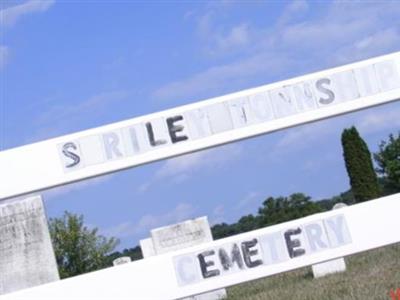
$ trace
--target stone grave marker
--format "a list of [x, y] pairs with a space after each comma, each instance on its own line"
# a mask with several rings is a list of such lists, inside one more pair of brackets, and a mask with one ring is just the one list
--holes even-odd
[[128, 256], [124, 256], [113, 260], [113, 265], [116, 266], [128, 263], [132, 261], [130, 257]]
[[154, 248], [152, 238], [146, 238], [148, 239], [144, 239], [140, 240], [140, 245], [142, 252], [143, 258], [148, 258], [148, 257], [157, 255]]
[[[346, 265], [345, 261], [343, 257], [339, 258], [320, 263], [318, 264], [312, 265], [312, 269], [314, 278], [319, 278], [327, 275], [330, 274], [347, 271], [346, 270]], [[346, 207], [348, 206], [344, 203], [336, 203], [333, 207], [332, 209], [334, 210]]]
[[207, 217], [202, 217], [196, 219], [187, 221], [172, 225], [158, 228], [151, 230], [151, 236], [153, 243], [155, 252], [159, 255], [165, 253], [211, 241], [213, 240]]
[[[144, 258], [186, 248], [208, 242], [213, 241], [213, 239], [207, 217], [202, 217], [163, 227], [158, 228], [151, 230], [151, 238], [144, 239], [140, 241], [142, 252]], [[214, 291], [205, 293], [183, 299], [188, 300], [214, 300], [226, 298], [226, 289], [219, 289]]]
[[40, 196], [31, 196], [24, 199], [18, 199], [5, 201], [0, 204], [0, 294], [4, 294], [23, 289], [59, 280], [58, 270], [49, 233], [47, 221], [42, 200]]

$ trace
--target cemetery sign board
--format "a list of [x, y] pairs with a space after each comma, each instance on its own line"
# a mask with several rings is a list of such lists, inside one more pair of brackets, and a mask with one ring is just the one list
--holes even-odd
[[35, 300], [72, 299], [102, 300], [109, 299], [149, 299], [172, 300], [211, 291], [318, 263], [395, 243], [400, 241], [400, 219], [398, 215], [400, 208], [400, 193], [336, 210], [321, 213], [218, 240], [151, 257], [115, 267], [20, 291], [2, 296], [1, 300], [20, 300], [31, 299]]
[[0, 199], [3, 199], [92, 177], [199, 150], [301, 124], [400, 99], [400, 52], [392, 54], [300, 77], [239, 92], [112, 124], [45, 141], [0, 152], [0, 182], [7, 182], [0, 191]]
[[300, 224], [293, 225], [274, 231], [263, 234], [254, 234], [250, 237], [240, 239], [240, 237], [228, 243], [208, 248], [187, 254], [179, 255], [173, 258], [178, 284], [182, 286], [193, 284], [216, 277], [229, 275], [257, 268], [270, 268], [280, 263], [308, 255], [331, 249], [342, 247], [351, 244], [352, 240], [344, 214], [339, 214]]

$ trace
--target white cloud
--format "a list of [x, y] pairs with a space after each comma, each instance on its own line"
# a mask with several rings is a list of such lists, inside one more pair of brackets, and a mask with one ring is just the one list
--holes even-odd
[[297, 149], [300, 145], [305, 145], [309, 143], [311, 139], [318, 139], [318, 136], [324, 132], [327, 126], [323, 123], [313, 123], [297, 127], [291, 128], [278, 142], [275, 147], [280, 150], [286, 149], [290, 149], [291, 145], [296, 145]]
[[380, 45], [380, 47], [388, 48], [399, 41], [400, 33], [399, 28], [397, 28], [391, 27], [393, 28], [388, 28], [378, 32], [372, 35], [367, 37], [360, 40], [355, 43], [355, 47], [359, 50], [361, 50], [371, 48], [376, 44]]
[[[340, 138], [343, 129], [355, 126], [359, 131], [362, 138], [366, 140], [371, 151], [377, 147], [375, 134], [385, 140], [389, 133], [394, 133], [399, 131], [400, 127], [400, 100], [391, 104], [375, 107], [367, 110], [356, 112], [350, 114], [292, 128], [286, 131], [268, 153], [267, 160], [272, 161], [283, 160], [289, 154], [297, 154], [300, 150], [314, 151], [317, 145], [322, 145], [331, 141], [336, 141], [336, 147], [341, 148]], [[326, 168], [327, 165], [334, 165], [343, 164], [343, 160], [341, 155], [338, 156], [335, 152], [328, 151], [326, 152], [320, 152], [311, 158], [307, 158], [299, 161], [299, 165], [304, 171], [308, 173], [312, 172], [316, 174], [322, 172], [321, 168]]]
[[153, 98], [160, 100], [173, 100], [203, 96], [204, 92], [216, 91], [221, 92], [232, 91], [253, 78], [276, 78], [285, 71], [294, 70], [308, 72], [331, 66], [399, 50], [400, 40], [400, 20], [398, 16], [400, 12], [400, 7], [396, 1], [390, 1], [369, 3], [349, 2], [335, 2], [317, 7], [321, 10], [315, 16], [307, 15], [311, 9], [307, 1], [296, 1], [288, 4], [274, 25], [267, 27], [255, 27], [248, 23], [241, 22], [228, 28], [224, 25], [219, 25], [213, 11], [209, 11], [198, 19], [198, 30], [200, 41], [209, 53], [221, 53], [227, 62], [227, 47], [232, 51], [240, 51], [240, 55], [236, 56], [229, 62], [212, 66], [205, 70], [181, 80], [175, 80], [160, 87], [154, 91]]
[[140, 185], [139, 186], [137, 190], [140, 193], [145, 193], [150, 187], [152, 183], [153, 182], [146, 182]]
[[[16, 24], [19, 19], [25, 15], [38, 12], [43, 12], [49, 9], [55, 2], [55, 0], [31, 0], [24, 3], [11, 6], [4, 8], [0, 10], [0, 28], [10, 27]], [[9, 61], [10, 53], [9, 47], [5, 45], [0, 45], [0, 72]], [[4, 35], [4, 30], [2, 30], [1, 34]]]
[[153, 178], [139, 186], [138, 192], [141, 193], [146, 192], [154, 183], [161, 181], [168, 182], [174, 184], [179, 184], [188, 179], [194, 174], [202, 170], [210, 169], [215, 170], [223, 167], [230, 162], [239, 158], [242, 152], [242, 147], [238, 144], [231, 144], [225, 146], [188, 154], [167, 160], [154, 174]]
[[25, 15], [40, 12], [44, 12], [48, 10], [55, 2], [54, 0], [31, 0], [24, 3], [16, 5], [0, 10], [1, 22], [0, 22], [2, 26], [12, 26], [16, 24], [19, 19]]
[[297, 20], [297, 19], [305, 14], [309, 9], [309, 3], [305, 0], [294, 0], [287, 5], [283, 11], [277, 22], [277, 27], [280, 27]]
[[150, 181], [143, 184], [139, 187], [139, 192], [145, 192], [155, 183], [162, 180], [167, 180], [171, 183], [178, 184], [190, 178], [195, 173], [205, 169], [216, 169], [222, 167], [231, 161], [238, 158], [242, 151], [241, 147], [236, 144], [226, 145], [221, 147], [194, 153], [181, 156], [167, 160], [156, 172], [154, 176]]
[[374, 111], [371, 111], [366, 114], [359, 120], [356, 123], [357, 128], [359, 129], [361, 133], [366, 135], [378, 132], [385, 130], [389, 130], [393, 128], [398, 128], [400, 131], [400, 103], [398, 100], [397, 105], [394, 103], [388, 106], [384, 106], [379, 108], [375, 108]]
[[9, 58], [9, 48], [7, 46], [1, 45], [0, 46], [0, 70], [2, 70], [7, 63]]
[[[72, 131], [79, 129], [82, 123], [92, 121], [94, 125], [102, 125], [97, 123], [98, 118], [109, 111], [111, 106], [122, 101], [126, 100], [129, 93], [126, 91], [112, 91], [97, 94], [82, 101], [74, 103], [61, 102], [54, 104], [40, 114], [36, 116], [33, 121], [37, 130], [34, 134], [30, 135], [28, 139], [24, 142], [29, 143], [69, 133]], [[56, 102], [58, 100], [52, 100]]]
[[234, 27], [230, 30], [226, 36], [218, 36], [216, 40], [217, 46], [221, 49], [225, 50], [233, 48], [245, 46], [249, 41], [250, 39], [249, 35], [250, 33], [249, 25], [243, 23]]
[[258, 198], [261, 196], [260, 192], [256, 191], [250, 191], [238, 202], [235, 208], [237, 209], [235, 210], [242, 210], [247, 208], [251, 206], [253, 208], [256, 201], [260, 199]]
[[362, 60], [363, 58], [370, 57], [378, 55], [382, 53], [390, 52], [391, 49], [396, 49], [397, 46], [400, 45], [400, 24], [399, 27], [386, 28], [373, 34], [356, 40], [352, 43], [344, 47], [335, 53], [334, 58], [339, 62], [347, 63], [350, 57], [354, 60]]
[[156, 178], [164, 178], [179, 174], [185, 173], [190, 171], [194, 172], [193, 171], [200, 166], [203, 159], [207, 157], [212, 150], [211, 150], [189, 154], [167, 160], [164, 164], [156, 173]]
[[[385, 2], [379, 2], [363, 4], [355, 2], [334, 2], [326, 11], [322, 11], [319, 18], [298, 23], [288, 26], [282, 30], [282, 43], [287, 47], [296, 47], [296, 49], [302, 51], [306, 50], [317, 59], [326, 64], [331, 65], [339, 63], [345, 63], [359, 59], [363, 59], [373, 55], [377, 55], [398, 49], [398, 45], [393, 40], [398, 41], [398, 34], [394, 34], [393, 28], [399, 28], [400, 24], [396, 17], [400, 12], [400, 6], [394, 2], [387, 1]], [[364, 43], [367, 40], [373, 41], [368, 43]]]
[[[366, 111], [362, 111], [321, 121], [292, 128], [288, 130], [278, 141], [268, 155], [269, 159], [276, 159], [286, 153], [291, 152], [295, 152], [308, 147], [314, 147], [316, 143], [323, 143], [324, 139], [331, 139], [333, 135], [340, 134], [343, 129], [355, 125], [359, 131], [361, 135], [365, 137], [371, 134], [382, 132], [396, 128], [400, 128], [400, 101], [395, 103], [373, 108]], [[324, 156], [324, 160], [330, 160], [334, 158], [329, 156]]]
[[125, 99], [127, 95], [127, 91], [111, 91], [97, 94], [82, 101], [77, 103], [72, 103], [68, 104], [64, 102], [52, 106], [47, 110], [41, 114], [36, 118], [35, 122], [39, 124], [50, 123], [56, 123], [55, 120], [70, 120], [71, 116], [81, 115], [85, 115], [85, 117], [95, 111], [97, 112], [105, 110], [111, 104], [122, 99]]
[[237, 158], [241, 154], [242, 150], [239, 145], [232, 144], [229, 145], [190, 154], [185, 155], [167, 160], [163, 166], [156, 172], [156, 177], [162, 179], [171, 176], [182, 174], [191, 174], [201, 169], [206, 168], [211, 168], [215, 169], [220, 167], [229, 162]]
[[309, 174], [312, 172], [315, 173], [321, 174], [326, 172], [326, 166], [329, 164], [337, 164], [335, 165], [343, 164], [343, 160], [342, 157], [335, 154], [331, 152], [323, 152], [317, 154], [319, 155], [315, 155], [311, 158], [306, 158], [306, 160], [302, 160], [301, 162], [301, 166], [303, 170]]
[[186, 11], [183, 16], [183, 19], [186, 21], [190, 19], [192, 19], [190, 18], [194, 15], [194, 11], [192, 10], [188, 10], [190, 11]]
[[95, 186], [106, 182], [110, 180], [114, 176], [111, 174], [107, 175], [106, 175], [94, 178], [88, 179], [78, 182], [65, 185], [46, 190], [42, 192], [43, 198], [45, 200], [52, 200], [58, 198], [58, 197], [66, 195], [73, 192], [77, 192], [83, 189], [87, 189], [89, 187]]
[[149, 234], [152, 229], [173, 224], [184, 221], [188, 219], [194, 218], [196, 210], [192, 205], [185, 203], [179, 203], [175, 208], [170, 211], [164, 213], [158, 214], [148, 214], [141, 217], [139, 221], [135, 223], [131, 221], [127, 221], [117, 225], [104, 230], [102, 230], [102, 234], [109, 236], [113, 236], [121, 238], [125, 237], [129, 237], [137, 235]]
[[251, 30], [248, 24], [244, 23], [241, 23], [230, 28], [226, 29], [222, 26], [215, 26], [214, 22], [215, 16], [213, 13], [209, 12], [199, 18], [197, 30], [198, 34], [203, 41], [205, 46], [204, 49], [207, 54], [215, 56], [224, 55], [234, 52], [239, 48], [245, 47], [249, 43]]
[[213, 210], [211, 215], [209, 216], [208, 217], [210, 226], [212, 226], [216, 224], [224, 222], [225, 218], [225, 206], [221, 204], [218, 204]]
[[287, 130], [282, 137], [278, 140], [270, 151], [267, 156], [269, 160], [275, 160], [279, 158], [282, 158], [284, 154], [295, 152], [313, 145], [324, 137], [327, 136], [335, 130], [335, 128], [339, 127], [338, 121], [332, 119], [326, 121], [318, 122], [294, 127]]
[[197, 32], [201, 38], [207, 38], [207, 35], [211, 32], [212, 28], [212, 23], [213, 13], [210, 11], [203, 15], [198, 18], [197, 28]]
[[219, 89], [237, 84], [242, 80], [264, 72], [276, 73], [280, 73], [293, 63], [287, 57], [279, 56], [275, 57], [269, 53], [262, 53], [230, 64], [215, 66], [186, 79], [172, 82], [161, 87], [153, 92], [153, 98], [161, 100], [182, 99], [195, 95], [203, 96], [205, 92], [214, 91]]

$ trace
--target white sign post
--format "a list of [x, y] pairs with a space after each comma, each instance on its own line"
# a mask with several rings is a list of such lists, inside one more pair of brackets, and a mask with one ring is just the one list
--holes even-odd
[[395, 243], [400, 241], [400, 219], [398, 215], [400, 208], [400, 193], [333, 211], [316, 214], [303, 218], [177, 251], [171, 252], [111, 268], [5, 295], [0, 300], [37, 300], [84, 299], [88, 300], [117, 299], [137, 299], [168, 300], [186, 297], [295, 269]]
[[0, 188], [0, 200], [88, 178], [203, 149], [305, 123], [318, 120], [400, 99], [400, 52], [272, 84], [267, 85], [212, 99], [88, 130], [21, 147], [0, 152], [0, 182], [7, 182]]

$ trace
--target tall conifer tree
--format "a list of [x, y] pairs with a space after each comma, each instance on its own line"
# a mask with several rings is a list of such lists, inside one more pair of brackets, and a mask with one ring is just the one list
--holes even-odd
[[356, 202], [361, 202], [379, 197], [380, 195], [380, 191], [377, 176], [374, 170], [370, 152], [366, 143], [360, 136], [356, 128], [354, 126], [344, 130], [342, 134], [342, 139], [343, 153], [347, 171], [350, 179], [351, 188]]

